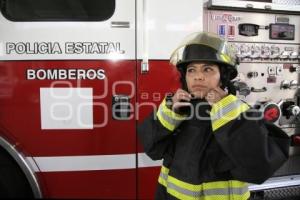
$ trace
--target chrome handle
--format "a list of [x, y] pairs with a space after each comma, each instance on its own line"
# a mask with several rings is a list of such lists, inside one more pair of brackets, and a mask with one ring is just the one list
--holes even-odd
[[111, 22], [111, 28], [130, 28], [130, 22], [126, 21], [115, 21]]
[[257, 88], [251, 87], [251, 92], [266, 92], [267, 90], [267, 88], [265, 87], [259, 89]]

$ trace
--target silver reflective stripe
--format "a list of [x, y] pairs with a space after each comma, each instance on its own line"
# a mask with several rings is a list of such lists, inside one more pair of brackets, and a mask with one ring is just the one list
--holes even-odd
[[237, 195], [241, 195], [245, 194], [248, 190], [248, 188], [246, 185], [245, 187], [239, 188], [228, 188], [216, 189], [212, 189], [204, 190], [204, 192], [203, 192], [205, 196], [214, 195], [228, 195], [232, 194]]
[[158, 111], [162, 118], [170, 124], [174, 126], [175, 128], [182, 122], [181, 120], [177, 120], [170, 117], [163, 112], [163, 110], [162, 105], [159, 109], [159, 111]]
[[215, 115], [211, 117], [212, 121], [212, 123], [213, 123], [218, 120], [220, 119], [228, 113], [236, 108], [240, 107], [243, 104], [245, 104], [241, 101], [234, 101], [223, 108], [219, 110], [218, 111]]
[[161, 172], [160, 175], [161, 178], [167, 181], [168, 174], [163, 174], [165, 173]]
[[173, 184], [174, 183], [167, 182], [167, 187], [185, 195], [196, 197], [208, 196], [217, 195], [241, 195], [245, 194], [248, 190], [248, 187], [238, 188], [227, 188], [215, 189], [211, 189], [196, 191], [192, 191], [185, 189]]
[[172, 189], [182, 194], [189, 196], [195, 197], [199, 197], [204, 196], [203, 191], [196, 192], [181, 188], [174, 184], [169, 182], [167, 182], [167, 189]]
[[182, 188], [172, 183], [167, 181], [168, 174], [165, 174], [161, 172], [160, 177], [166, 181], [167, 185], [167, 189], [171, 189], [176, 191], [180, 193], [185, 195], [199, 198], [200, 197], [204, 196], [221, 195], [242, 195], [248, 192], [248, 187], [247, 185], [243, 187], [239, 188], [230, 188], [232, 187], [227, 188], [209, 189], [197, 191], [191, 191], [187, 189]]

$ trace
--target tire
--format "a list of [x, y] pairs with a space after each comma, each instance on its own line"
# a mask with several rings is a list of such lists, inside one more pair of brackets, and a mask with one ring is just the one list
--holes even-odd
[[34, 196], [29, 183], [27, 180], [25, 175], [17, 164], [7, 152], [1, 148], [0, 149], [0, 198], [25, 198], [23, 197], [29, 198], [33, 198]]

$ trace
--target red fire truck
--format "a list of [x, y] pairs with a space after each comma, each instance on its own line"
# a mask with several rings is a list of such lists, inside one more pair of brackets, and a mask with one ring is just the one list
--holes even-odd
[[[225, 2], [211, 1], [207, 4], [201, 0], [190, 0], [186, 2], [178, 0], [101, 0], [42, 0], [0, 0], [1, 11], [0, 20], [0, 197], [7, 197], [130, 199], [153, 199], [161, 162], [148, 159], [136, 136], [136, 127], [162, 100], [166, 94], [179, 88], [179, 78], [176, 69], [168, 63], [171, 53], [185, 36], [191, 33], [209, 29], [206, 10], [217, 9], [209, 18], [217, 22], [217, 29], [210, 30], [233, 41], [240, 39], [238, 24], [243, 13], [236, 14], [229, 12]], [[252, 186], [253, 193], [260, 193], [281, 188], [294, 188], [300, 185], [300, 169], [293, 166], [299, 159], [299, 135], [296, 134], [297, 124], [288, 122], [292, 126], [283, 126], [278, 115], [278, 125], [287, 130], [295, 142], [291, 152], [294, 159], [289, 165], [294, 167], [292, 172], [282, 173], [259, 186]], [[291, 45], [285, 49], [297, 58], [276, 62], [276, 66], [285, 65], [281, 70], [294, 69], [293, 78], [298, 77], [299, 51], [299, 23], [294, 25], [297, 35], [293, 38], [277, 38], [269, 43], [274, 45], [287, 43]], [[241, 6], [256, 12], [272, 13], [268, 6], [279, 4], [260, 2], [237, 1]], [[289, 118], [298, 118], [299, 100], [285, 100], [278, 107], [292, 112]], [[249, 89], [253, 81], [252, 77], [264, 72], [241, 70], [239, 81], [249, 82]], [[251, 57], [243, 49], [241, 41], [237, 41], [237, 53], [242, 58]], [[291, 87], [281, 91], [290, 96], [296, 83], [286, 82], [281, 88]], [[272, 69], [276, 71], [276, 67], [266, 68], [266, 73], [271, 78]], [[243, 26], [248, 33], [257, 26]], [[257, 90], [253, 88], [250, 99], [254, 98]], [[296, 5], [292, 15], [299, 15]], [[287, 14], [280, 9], [273, 13]], [[258, 8], [254, 6], [262, 4], [268, 7]], [[252, 19], [242, 18], [244, 24]], [[263, 95], [263, 91], [257, 93], [261, 100]], [[243, 61], [247, 64], [258, 60]], [[279, 86], [271, 83], [272, 79], [269, 87]], [[286, 32], [291, 30], [283, 25]], [[231, 34], [225, 34], [228, 28]], [[276, 78], [281, 81], [282, 76]]]

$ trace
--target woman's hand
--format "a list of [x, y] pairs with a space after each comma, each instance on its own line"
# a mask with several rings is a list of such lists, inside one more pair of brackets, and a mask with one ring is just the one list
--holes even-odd
[[217, 87], [215, 88], [210, 90], [205, 97], [205, 98], [210, 105], [212, 105], [217, 102], [221, 100], [223, 98], [228, 95], [226, 91], [225, 91], [219, 87]]
[[173, 96], [172, 99], [173, 104], [172, 109], [174, 112], [178, 112], [178, 110], [182, 107], [186, 106], [190, 106], [190, 101], [192, 97], [192, 95], [186, 91], [182, 89], [179, 88]]

